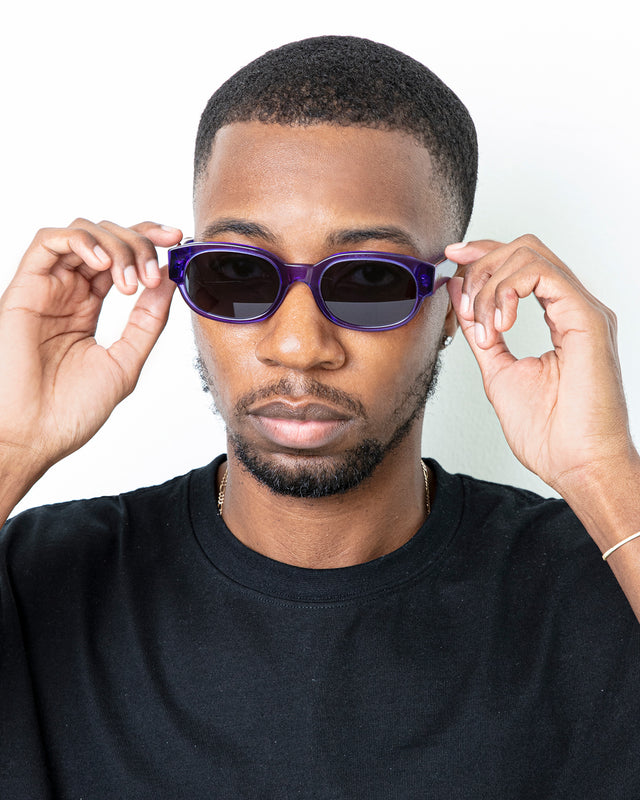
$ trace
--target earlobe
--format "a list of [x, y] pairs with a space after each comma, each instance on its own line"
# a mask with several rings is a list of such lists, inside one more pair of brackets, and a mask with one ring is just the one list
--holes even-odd
[[443, 331], [443, 336], [441, 344], [441, 349], [448, 346], [452, 341], [459, 326], [456, 314], [451, 300], [449, 298], [448, 306], [444, 322]]

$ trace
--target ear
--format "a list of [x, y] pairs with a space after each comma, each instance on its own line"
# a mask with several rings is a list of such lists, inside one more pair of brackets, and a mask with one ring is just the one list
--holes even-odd
[[457, 317], [451, 297], [452, 289], [459, 292], [462, 284], [462, 280], [466, 267], [463, 265], [459, 265], [454, 277], [450, 279], [447, 285], [449, 296], [448, 306], [443, 327], [443, 331], [445, 339], [453, 339], [459, 326]]
[[451, 301], [449, 298], [447, 312], [445, 318], [443, 329], [444, 338], [449, 340], [453, 338], [459, 326], [457, 318]]

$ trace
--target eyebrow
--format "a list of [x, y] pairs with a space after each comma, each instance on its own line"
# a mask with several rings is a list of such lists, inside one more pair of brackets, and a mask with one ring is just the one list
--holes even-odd
[[347, 229], [331, 233], [328, 238], [328, 244], [333, 247], [341, 247], [358, 244], [372, 240], [382, 240], [392, 242], [411, 249], [413, 251], [418, 252], [419, 250], [417, 243], [408, 232], [401, 228], [396, 226], [374, 226], [372, 227]]
[[[408, 232], [399, 226], [368, 226], [361, 228], [351, 228], [331, 232], [327, 237], [327, 244], [330, 249], [336, 250], [364, 243], [372, 240], [393, 242], [414, 252], [419, 253], [418, 244]], [[241, 218], [222, 218], [206, 226], [198, 238], [205, 241], [214, 239], [222, 234], [236, 234], [252, 238], [258, 238], [275, 245], [279, 242], [279, 237], [265, 225]]]
[[233, 233], [243, 236], [254, 238], [260, 238], [273, 244], [277, 243], [278, 237], [265, 226], [248, 220], [231, 218], [223, 218], [206, 226], [199, 237], [205, 241], [211, 240], [222, 234]]

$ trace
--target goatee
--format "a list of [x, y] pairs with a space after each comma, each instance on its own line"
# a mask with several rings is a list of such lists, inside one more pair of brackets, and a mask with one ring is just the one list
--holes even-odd
[[[391, 415], [396, 425], [387, 441], [371, 438], [364, 439], [355, 447], [339, 455], [329, 456], [310, 456], [302, 451], [294, 466], [285, 465], [257, 451], [251, 443], [240, 435], [229, 430], [228, 437], [231, 449], [238, 460], [257, 480], [276, 494], [299, 498], [314, 499], [345, 493], [356, 487], [372, 475], [375, 469], [389, 453], [403, 441], [417, 421], [421, 420], [426, 402], [435, 390], [440, 363], [439, 355], [415, 380], [407, 390], [399, 406]], [[315, 381], [305, 382], [305, 394], [322, 399], [327, 399], [352, 408], [362, 408], [362, 404], [357, 400]], [[288, 393], [285, 380], [260, 391], [260, 397], [275, 396]], [[255, 394], [238, 402], [236, 413], [241, 414], [254, 398]]]

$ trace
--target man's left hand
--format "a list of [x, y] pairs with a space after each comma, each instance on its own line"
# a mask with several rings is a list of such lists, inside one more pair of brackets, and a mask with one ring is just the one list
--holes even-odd
[[[630, 436], [616, 343], [616, 320], [614, 314], [586, 290], [569, 268], [537, 238], [528, 234], [508, 244], [485, 240], [446, 248], [446, 256], [465, 268], [463, 278], [453, 278], [447, 286], [462, 330], [480, 366], [486, 393], [495, 409], [508, 443], [519, 460], [563, 496], [571, 495], [576, 486], [591, 484], [596, 473], [614, 475], [622, 466], [638, 460]], [[514, 325], [519, 300], [534, 293], [544, 312], [553, 348], [540, 356], [517, 359], [508, 349], [502, 334]]]

